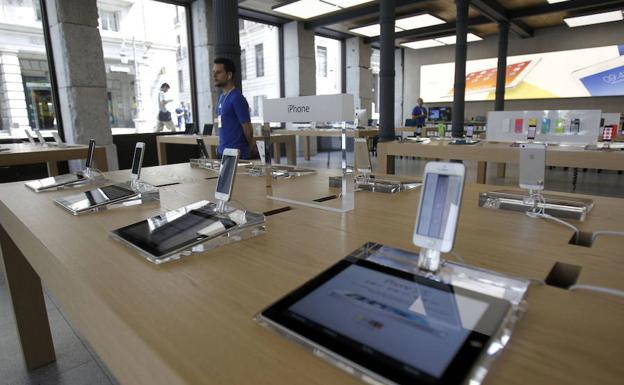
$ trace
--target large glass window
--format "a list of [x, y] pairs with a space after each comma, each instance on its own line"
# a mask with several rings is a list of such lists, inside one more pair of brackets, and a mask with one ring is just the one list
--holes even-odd
[[342, 42], [338, 40], [319, 36], [315, 36], [316, 68], [316, 94], [334, 94], [341, 93], [342, 89]]
[[240, 19], [239, 26], [241, 53], [241, 74], [243, 93], [250, 105], [252, 123], [262, 123], [263, 100], [267, 98], [280, 98], [279, 31], [277, 26]]
[[41, 19], [41, 10], [39, 0], [31, 0], [11, 1], [1, 0], [0, 5], [0, 22], [2, 29], [0, 36], [0, 136], [11, 136], [17, 138], [25, 138], [24, 129], [57, 130], [57, 120], [53, 95], [50, 78], [50, 71], [47, 58]]
[[380, 66], [380, 50], [372, 48], [371, 53], [371, 60], [372, 82], [372, 86], [373, 100], [371, 108], [372, 113], [371, 114], [371, 119], [379, 119], [379, 90], [380, 82], [379, 78]]
[[241, 78], [242, 80], [246, 80], [247, 78], [247, 66], [246, 51], [247, 50], [243, 49], [241, 51]]
[[[187, 32], [188, 15], [185, 7], [152, 0], [140, 1], [98, 1], [98, 7], [105, 65], [109, 99], [108, 108], [109, 118], [114, 134], [126, 132], [150, 132], [163, 129], [181, 131], [185, 129], [185, 124], [193, 122], [189, 46], [189, 40]], [[165, 92], [161, 94], [161, 86], [165, 82], [171, 87]], [[170, 116], [171, 121], [165, 120]]]
[[263, 77], [264, 75], [264, 51], [263, 44], [259, 44], [255, 45], [255, 50], [256, 72], [256, 76], [259, 77]]

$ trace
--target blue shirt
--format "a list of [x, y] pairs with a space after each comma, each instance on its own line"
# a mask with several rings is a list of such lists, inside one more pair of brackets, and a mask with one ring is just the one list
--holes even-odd
[[221, 126], [219, 130], [219, 138], [218, 154], [222, 154], [225, 148], [235, 148], [240, 150], [240, 157], [247, 160], [250, 156], [250, 149], [242, 128], [242, 124], [251, 122], [248, 103], [239, 89], [234, 88], [227, 95], [222, 93], [219, 97], [217, 104], [217, 115], [221, 117]]
[[425, 117], [421, 117], [415, 119], [416, 126], [417, 125], [424, 125], [425, 123], [425, 118], [427, 116], [427, 110], [425, 107], [421, 107], [417, 105], [413, 108], [412, 115], [416, 116], [421, 114], [425, 116]]

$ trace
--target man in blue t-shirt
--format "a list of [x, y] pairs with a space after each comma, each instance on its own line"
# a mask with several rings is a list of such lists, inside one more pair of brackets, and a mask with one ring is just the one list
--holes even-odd
[[240, 157], [247, 160], [250, 156], [250, 148], [253, 138], [253, 132], [249, 110], [249, 106], [241, 91], [235, 88], [234, 82], [234, 78], [236, 70], [234, 63], [230, 59], [224, 58], [218, 58], [214, 60], [213, 71], [213, 77], [215, 85], [223, 90], [222, 91], [217, 102], [216, 110], [217, 116], [217, 125], [219, 129], [219, 144], [217, 152], [220, 158], [225, 148], [236, 148], [240, 150]]
[[417, 98], [417, 105], [413, 108], [412, 113], [412, 119], [415, 120], [416, 129], [415, 133], [417, 137], [421, 135], [422, 128], [425, 124], [425, 120], [427, 117], [427, 109], [423, 105], [423, 98]]

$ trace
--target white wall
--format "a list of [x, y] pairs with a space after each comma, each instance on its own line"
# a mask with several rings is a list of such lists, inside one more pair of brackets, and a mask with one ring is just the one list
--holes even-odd
[[[516, 55], [567, 50], [604, 46], [624, 43], [624, 22], [616, 22], [585, 27], [573, 28], [562, 26], [538, 30], [532, 38], [522, 39], [510, 32], [508, 56]], [[439, 47], [419, 50], [405, 49], [405, 53], [404, 114], [409, 112], [419, 96], [420, 84], [420, 65], [444, 63], [454, 61], [454, 55], [455, 45], [443, 47]], [[560, 109], [600, 109], [606, 112], [624, 112], [624, 96], [616, 97], [570, 98], [530, 100], [513, 100], [505, 102], [505, 110]], [[497, 57], [498, 45], [498, 36], [490, 36], [481, 41], [468, 43], [468, 60]], [[467, 119], [480, 115], [487, 116], [487, 111], [494, 110], [494, 101], [479, 101], [477, 102], [466, 102], [465, 115]], [[428, 104], [425, 99], [425, 106], [452, 105], [452, 102], [446, 103], [434, 103]]]

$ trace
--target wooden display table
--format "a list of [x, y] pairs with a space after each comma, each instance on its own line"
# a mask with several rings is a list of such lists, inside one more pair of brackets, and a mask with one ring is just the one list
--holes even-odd
[[[190, 177], [195, 181], [161, 188], [161, 202], [73, 217], [51, 202], [69, 191], [34, 194], [20, 182], [0, 185], [0, 243], [24, 355], [29, 368], [39, 367], [54, 360], [54, 353], [41, 285], [42, 280], [62, 309], [122, 384], [145, 385], [211, 384], [363, 384], [300, 347], [256, 324], [252, 319], [256, 313], [369, 240], [414, 251], [418, 250], [410, 244], [420, 189], [393, 195], [357, 192], [355, 211], [343, 214], [296, 206], [291, 210], [267, 217], [267, 234], [158, 267], [109, 237], [111, 230], [211, 196], [216, 180], [202, 180], [199, 171], [186, 164], [146, 168], [144, 175]], [[509, 344], [492, 367], [484, 384], [619, 384], [624, 376], [622, 361], [624, 300], [593, 292], [571, 292], [538, 284], [529, 289], [527, 310]], [[497, 188], [493, 186], [466, 184], [455, 250], [471, 265], [535, 279], [544, 279], [556, 261], [583, 266], [579, 283], [609, 286], [624, 289], [624, 265], [621, 258], [622, 239], [604, 237], [592, 249], [567, 244], [572, 231], [554, 222], [530, 218], [524, 214], [478, 208], [478, 192]], [[252, 211], [278, 210], [284, 204], [266, 199], [265, 179], [238, 174], [234, 200]], [[592, 196], [597, 205], [586, 221], [578, 224], [583, 230], [620, 229], [624, 212], [622, 200]], [[320, 195], [333, 193], [323, 173], [294, 179], [292, 190], [309, 189]], [[110, 178], [127, 178], [127, 170], [109, 173]]]
[[[471, 161], [477, 161], [477, 183], [485, 183], [487, 175], [487, 162], [502, 164], [519, 164], [519, 147], [511, 147], [511, 143], [481, 141], [474, 145], [453, 145], [447, 140], [431, 140], [431, 143], [412, 143], [386, 142], [378, 144], [379, 170], [384, 170], [388, 173], [394, 173], [394, 156], [408, 156], [438, 159], [453, 159]], [[583, 147], [561, 146], [548, 146], [546, 157], [546, 166], [589, 168], [611, 170], [624, 170], [624, 151], [586, 151]]]
[[[167, 164], [167, 144], [176, 144], [197, 145], [196, 138], [202, 137], [209, 151], [211, 159], [217, 158], [217, 148], [219, 144], [219, 136], [213, 136], [178, 135], [160, 135], [156, 137], [157, 143], [158, 160], [160, 165]], [[283, 143], [286, 145], [287, 164], [296, 165], [296, 153], [294, 137], [279, 134], [277, 135], [272, 135], [272, 140], [274, 147], [274, 162], [279, 165], [281, 161], [281, 151], [280, 144]], [[263, 136], [254, 137], [255, 140], [263, 140]]]
[[[2, 144], [1, 147], [10, 149], [7, 151], [0, 151], [0, 166], [8, 166], [28, 164], [46, 163], [49, 177], [58, 175], [58, 169], [57, 162], [78, 159], [86, 159], [88, 146], [84, 145], [68, 145], [63, 147], [55, 146], [44, 146], [39, 144], [21, 143], [15, 144]], [[96, 146], [94, 153], [94, 158], [97, 168], [102, 171], [108, 171], [108, 167], [105, 147], [101, 146]]]

